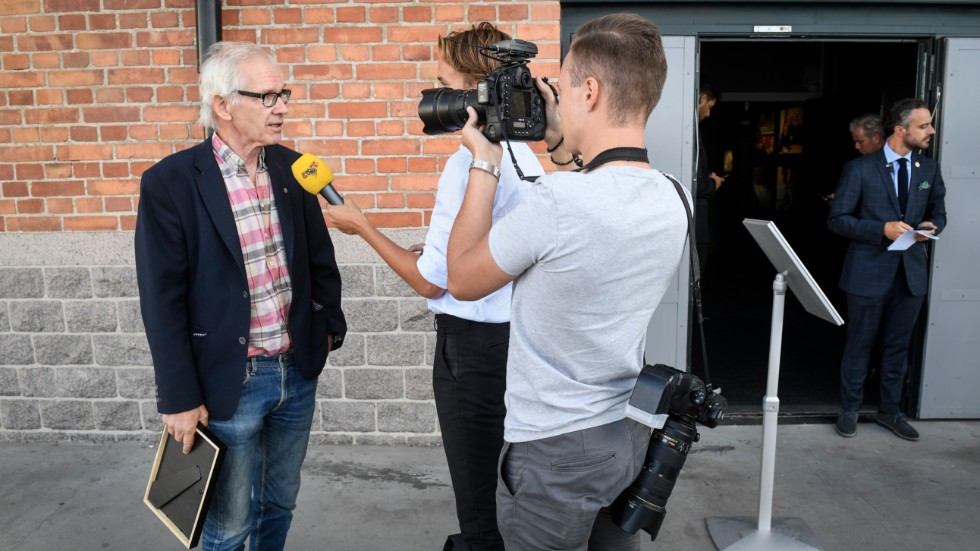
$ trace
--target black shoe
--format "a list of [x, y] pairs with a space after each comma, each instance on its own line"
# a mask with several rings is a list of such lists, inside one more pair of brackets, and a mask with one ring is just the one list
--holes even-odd
[[838, 417], [836, 423], [836, 430], [839, 435], [849, 438], [856, 435], [858, 414], [857, 412], [841, 412]]
[[899, 437], [911, 441], [917, 441], [919, 438], [919, 434], [907, 421], [905, 415], [900, 413], [894, 414], [890, 414], [879, 412], [876, 417], [875, 423], [890, 430]]

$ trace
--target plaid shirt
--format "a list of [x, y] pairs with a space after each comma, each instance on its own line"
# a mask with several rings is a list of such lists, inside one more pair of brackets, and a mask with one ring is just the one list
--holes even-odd
[[224, 180], [241, 244], [250, 295], [251, 310], [248, 356], [262, 355], [267, 356], [287, 351], [291, 344], [287, 324], [292, 292], [278, 212], [272, 193], [271, 180], [264, 159], [264, 148], [260, 153], [254, 186], [251, 181], [244, 161], [214, 133], [212, 141], [214, 154]]

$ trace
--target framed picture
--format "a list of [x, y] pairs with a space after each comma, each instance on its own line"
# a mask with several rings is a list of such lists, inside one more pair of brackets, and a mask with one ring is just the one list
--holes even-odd
[[802, 137], [803, 107], [792, 107], [780, 111], [779, 152], [791, 154], [798, 153], [802, 153]]

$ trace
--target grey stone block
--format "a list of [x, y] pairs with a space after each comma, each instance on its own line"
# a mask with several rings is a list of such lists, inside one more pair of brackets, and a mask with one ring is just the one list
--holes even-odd
[[55, 400], [51, 401], [42, 401], [41, 406], [41, 414], [42, 424], [44, 428], [59, 430], [92, 430], [95, 426], [94, 422], [92, 402], [85, 400]]
[[434, 332], [431, 333], [427, 333], [425, 337], [425, 345], [424, 349], [425, 359], [425, 364], [430, 366], [434, 365], [435, 350], [437, 339], [437, 334]]
[[63, 332], [65, 328], [63, 309], [61, 301], [15, 301], [8, 304], [11, 328], [14, 332], [27, 332], [31, 333], [46, 332]]
[[328, 400], [320, 402], [321, 424], [322, 430], [328, 432], [376, 432], [376, 404], [371, 402], [334, 401]]
[[116, 303], [117, 310], [119, 331], [125, 333], [145, 333], [145, 328], [143, 322], [139, 300], [121, 300]]
[[32, 430], [41, 428], [40, 413], [38, 406], [37, 401], [33, 400], [17, 399], [0, 399], [0, 426], [7, 430]]
[[117, 396], [115, 369], [103, 367], [78, 368], [72, 367], [63, 367], [55, 370], [55, 385], [54, 394], [60, 397], [83, 398], [107, 398]]
[[310, 437], [310, 445], [351, 445], [355, 443], [355, 436], [348, 434], [313, 432]]
[[387, 332], [396, 330], [398, 326], [398, 301], [387, 299], [357, 299], [357, 300], [343, 300], [343, 308], [347, 321], [349, 331], [358, 332]]
[[37, 363], [45, 365], [88, 365], [92, 363], [93, 355], [91, 337], [87, 335], [74, 335], [62, 334], [60, 335], [35, 335], [33, 339]]
[[96, 297], [138, 297], [138, 290], [135, 267], [99, 267], [93, 268], [92, 273], [94, 293]]
[[366, 361], [365, 350], [365, 339], [364, 335], [354, 334], [346, 334], [344, 345], [341, 348], [330, 352], [328, 359], [328, 365], [337, 367], [358, 366], [364, 366]]
[[161, 435], [164, 427], [162, 420], [162, 415], [158, 412], [156, 400], [140, 401], [141, 420], [144, 429]]
[[25, 365], [34, 363], [34, 348], [30, 336], [26, 335], [20, 335], [0, 334], [0, 357], [5, 365]]
[[55, 386], [55, 379], [54, 368], [46, 367], [23, 367], [18, 369], [18, 375], [20, 383], [21, 395], [29, 397], [52, 397]]
[[410, 400], [434, 400], [432, 381], [432, 369], [426, 368], [422, 369], [406, 369], [404, 372], [405, 376], [406, 398]]
[[417, 331], [421, 332], [430, 331], [434, 331], [434, 314], [429, 310], [427, 300], [423, 298], [418, 299], [414, 298], [404, 299], [399, 301], [399, 323], [402, 331]]
[[152, 360], [145, 335], [95, 335], [93, 339], [96, 363], [100, 365], [111, 366], [147, 366], [152, 365]]
[[358, 400], [371, 399], [399, 399], [404, 397], [404, 378], [403, 371], [399, 369], [346, 369], [344, 373], [344, 389], [346, 398]]
[[93, 405], [96, 429], [101, 430], [140, 430], [141, 426], [141, 420], [138, 401], [131, 401], [121, 400], [117, 401], [95, 401]]
[[136, 399], [151, 399], [155, 400], [155, 395], [156, 387], [155, 383], [154, 372], [152, 368], [134, 367], [120, 367], [115, 369], [117, 391], [119, 396], [123, 398]]
[[8, 308], [8, 304], [5, 302], [0, 302], [0, 333], [5, 332], [9, 332], [10, 328]]
[[342, 283], [342, 291], [344, 297], [372, 297], [376, 295], [374, 273], [374, 267], [371, 265], [345, 265], [339, 267]]
[[366, 336], [367, 350], [367, 361], [369, 365], [390, 366], [418, 366], [422, 364], [424, 352], [425, 335], [416, 333], [389, 334], [371, 335]]
[[396, 272], [386, 265], [375, 267], [377, 283], [377, 292], [378, 296], [387, 297], [414, 297], [418, 295]]
[[38, 268], [4, 268], [0, 270], [0, 298], [40, 298], [44, 296], [44, 283], [42, 270]]
[[430, 435], [414, 436], [408, 435], [406, 438], [406, 445], [414, 447], [442, 447], [443, 443], [441, 435]]
[[389, 447], [406, 445], [406, 438], [404, 435], [386, 434], [357, 434], [355, 437], [355, 444], [359, 446], [387, 446]]
[[323, 370], [319, 376], [317, 390], [317, 397], [321, 399], [338, 399], [343, 397], [343, 375], [341, 370], [337, 369], [333, 369], [328, 367]]
[[434, 404], [427, 402], [380, 402], [378, 406], [378, 431], [385, 432], [430, 433], [434, 433], [436, 425], [436, 413]]
[[64, 306], [68, 331], [74, 333], [88, 333], [115, 332], [118, 326], [115, 303], [110, 301], [99, 301], [90, 300], [66, 302]]
[[19, 396], [21, 392], [16, 369], [12, 367], [0, 367], [0, 396]]
[[92, 280], [89, 268], [63, 267], [46, 268], [44, 272], [47, 285], [47, 297], [52, 298], [64, 298], [73, 299], [88, 298], [93, 297]]

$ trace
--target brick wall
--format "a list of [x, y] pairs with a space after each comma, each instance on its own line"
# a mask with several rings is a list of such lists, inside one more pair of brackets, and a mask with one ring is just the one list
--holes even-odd
[[[0, 4], [0, 438], [147, 438], [160, 424], [152, 399], [152, 370], [140, 320], [133, 265], [132, 242], [140, 174], [160, 158], [194, 144], [205, 136], [196, 121], [197, 87], [194, 0], [3, 0]], [[420, 90], [435, 86], [434, 43], [438, 35], [477, 21], [492, 20], [516, 37], [537, 42], [541, 53], [531, 67], [533, 74], [558, 76], [560, 6], [556, 0], [482, 2], [466, 1], [223, 0], [223, 38], [254, 41], [275, 52], [294, 95], [285, 131], [287, 145], [321, 156], [336, 172], [338, 189], [364, 209], [375, 223], [403, 245], [421, 241], [431, 211], [440, 167], [460, 143], [456, 137], [425, 137], [415, 113]], [[359, 240], [333, 232], [345, 281], [344, 306], [351, 323], [351, 337], [322, 375], [315, 437], [330, 441], [431, 443], [439, 440], [431, 394], [432, 318], [421, 300]]]

